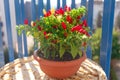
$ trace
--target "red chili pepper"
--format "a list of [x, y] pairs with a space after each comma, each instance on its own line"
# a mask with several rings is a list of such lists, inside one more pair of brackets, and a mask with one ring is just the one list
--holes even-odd
[[86, 19], [85, 21], [84, 19], [82, 25], [84, 25], [86, 28], [88, 26], [87, 23]]
[[72, 32], [77, 31], [78, 31], [83, 28], [82, 27], [81, 25], [76, 25], [78, 26], [74, 26], [71, 30]]
[[66, 38], [68, 34], [65, 32], [64, 35]]
[[51, 26], [56, 29], [58, 27], [56, 26]]
[[70, 7], [66, 6], [65, 5], [65, 9], [64, 7], [65, 11], [70, 11], [72, 9]]
[[61, 8], [57, 10], [56, 9], [55, 14], [59, 14], [63, 15], [64, 14], [64, 10]]
[[41, 30], [43, 29], [39, 26], [37, 27], [40, 32]]
[[82, 16], [77, 16], [77, 19], [80, 19], [81, 17]]
[[43, 16], [46, 17], [47, 17], [51, 15], [51, 11], [49, 11]]
[[83, 42], [82, 45], [83, 46], [85, 47], [87, 44], [86, 42]]
[[33, 26], [36, 26], [36, 24], [37, 23], [33, 22]]
[[44, 35], [48, 34], [46, 33], [48, 32], [44, 31]]
[[28, 19], [25, 19], [24, 22], [25, 25], [28, 25]]
[[65, 23], [63, 21], [61, 24], [63, 29], [65, 30], [67, 27]]
[[73, 21], [70, 15], [68, 15], [67, 17], [66, 15], [66, 20], [70, 23], [74, 22]]

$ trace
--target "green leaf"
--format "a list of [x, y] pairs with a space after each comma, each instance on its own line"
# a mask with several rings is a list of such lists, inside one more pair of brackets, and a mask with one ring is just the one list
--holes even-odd
[[18, 24], [16, 27], [17, 31], [19, 28]]
[[59, 48], [60, 57], [60, 59], [63, 55], [65, 51], [65, 47], [64, 49], [61, 43], [60, 45], [60, 50]]
[[26, 31], [26, 35], [29, 36], [31, 34], [29, 30], [27, 33]]
[[44, 52], [45, 56], [45, 58], [48, 58], [49, 56], [49, 51], [48, 53], [47, 49], [44, 50], [45, 54]]
[[51, 53], [52, 58], [55, 58], [55, 50], [52, 50]]
[[22, 32], [19, 30], [17, 30], [19, 36], [20, 35], [21, 35]]
[[25, 27], [22, 25], [18, 25], [20, 26], [16, 26], [16, 28], [18, 35], [21, 35], [23, 30], [25, 30]]
[[82, 56], [82, 51], [79, 51], [79, 55]]
[[[47, 50], [49, 49], [47, 48], [44, 48], [44, 54], [45, 58], [48, 58], [49, 57], [49, 53], [51, 53]], [[46, 47], [48, 45], [44, 46]]]
[[79, 50], [78, 49], [74, 44], [71, 44], [71, 53], [73, 58], [75, 58], [78, 53]]

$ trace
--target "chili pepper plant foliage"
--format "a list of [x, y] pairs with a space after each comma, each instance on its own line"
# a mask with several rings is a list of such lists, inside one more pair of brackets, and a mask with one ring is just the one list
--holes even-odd
[[43, 58], [48, 59], [50, 58], [54, 60], [54, 58], [58, 57], [62, 59], [63, 55], [70, 53], [72, 57], [72, 59], [76, 59], [74, 58], [79, 55], [79, 58], [82, 54], [82, 51], [86, 51], [86, 48], [91, 37], [89, 33], [90, 32], [90, 28], [88, 27], [86, 19], [81, 18], [85, 16], [87, 11], [85, 7], [83, 6], [80, 7], [76, 9], [77, 8], [72, 9], [69, 7], [65, 6], [64, 10], [63, 8], [61, 8], [56, 10], [52, 9], [47, 12], [44, 9], [43, 12], [44, 16], [39, 19], [36, 20], [31, 22], [31, 25], [28, 25], [29, 23], [27, 19], [24, 21], [24, 25], [21, 25], [17, 26], [17, 30], [20, 35], [24, 29], [27, 35], [32, 35], [34, 39], [36, 39], [39, 43], [40, 41], [40, 50], [42, 54], [43, 52], [42, 56]]

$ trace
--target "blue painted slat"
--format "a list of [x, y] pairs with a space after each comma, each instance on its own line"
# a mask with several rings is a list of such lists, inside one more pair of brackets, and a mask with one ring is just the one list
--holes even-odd
[[88, 17], [88, 21], [87, 19], [88, 22], [88, 26], [89, 25], [92, 32], [93, 28], [93, 10], [94, 0], [89, 0], [88, 5], [88, 15], [87, 13]]
[[57, 0], [57, 9], [61, 8], [60, 7], [60, 0]]
[[87, 0], [81, 0], [81, 4], [82, 6], [86, 6]]
[[[92, 32], [93, 30], [93, 8], [94, 0], [89, 0], [88, 5], [88, 17], [87, 19], [88, 23], [88, 27], [89, 25]], [[92, 51], [90, 46], [88, 46], [87, 50], [86, 54], [87, 52], [87, 57], [90, 58], [92, 58]], [[91, 35], [92, 35], [92, 34], [91, 33]]]
[[[81, 0], [81, 6], [85, 6], [86, 8], [87, 0]], [[86, 17], [86, 16], [81, 18], [84, 20]]]
[[100, 54], [100, 63], [103, 68], [105, 71], [108, 78], [108, 80], [109, 80], [110, 70], [110, 66], [111, 56], [112, 42], [112, 33], [113, 27], [114, 13], [115, 4], [115, 0], [104, 0], [104, 7], [103, 14], [102, 29], [102, 37], [101, 41]]
[[31, 14], [32, 12], [32, 20], [35, 21], [36, 19], [36, 3], [35, 5], [36, 1], [37, 0], [32, 0], [31, 3], [32, 8], [31, 6], [32, 9], [31, 12], [32, 10]]
[[1, 21], [0, 19], [0, 31], [3, 25], [3, 23]]
[[38, 18], [40, 18], [40, 16], [43, 16], [43, 11], [44, 5], [43, 4], [43, 0], [38, 0]]
[[[28, 56], [28, 52], [27, 43], [27, 39], [25, 33], [25, 31], [23, 31], [23, 41], [24, 45], [23, 43], [24, 47], [24, 56]], [[22, 24], [24, 24], [24, 20], [26, 19], [25, 15], [26, 17], [25, 13], [24, 2], [24, 0], [21, 0], [21, 12], [22, 16], [21, 19], [22, 17], [21, 21], [22, 19]]]
[[5, 64], [4, 57], [4, 53], [3, 50], [4, 52], [3, 48], [3, 44], [2, 31], [2, 22], [0, 20], [0, 67], [1, 67]]
[[51, 9], [50, 2], [50, 0], [47, 0], [47, 10], [46, 8], [47, 11]]
[[21, 16], [22, 20], [22, 25], [24, 22], [24, 20], [26, 15], [25, 14], [24, 1], [25, 0], [21, 0], [21, 4], [20, 2], [21, 8], [21, 12], [22, 18]]
[[14, 53], [13, 44], [12, 40], [13, 42], [12, 35], [11, 24], [10, 13], [9, 4], [9, 0], [4, 0], [4, 6], [5, 12], [6, 26], [7, 33], [7, 37], [8, 41], [7, 39], [8, 43], [8, 47], [9, 55], [9, 60], [10, 62], [14, 60]]
[[[16, 25], [22, 24], [21, 23], [21, 18], [20, 5], [19, 0], [14, 0], [15, 8], [16, 20]], [[22, 44], [22, 35], [19, 35], [17, 34], [18, 47], [18, 57], [21, 58], [23, 57], [23, 53]]]
[[[32, 21], [35, 21], [36, 19], [36, 3], [35, 5], [36, 1], [37, 0], [32, 0], [31, 3], [32, 7], [30, 8], [32, 8], [31, 12], [32, 10], [31, 14], [32, 12]], [[34, 38], [34, 50], [35, 50], [38, 48], [37, 43], [37, 42]]]
[[71, 8], [75, 8], [75, 0], [72, 0]]
[[23, 39], [24, 43], [24, 56], [27, 57], [28, 55], [28, 51], [27, 44], [27, 40], [26, 35], [24, 30], [23, 33], [23, 37], [24, 41]]
[[66, 0], [62, 0], [62, 7], [63, 9], [66, 5]]

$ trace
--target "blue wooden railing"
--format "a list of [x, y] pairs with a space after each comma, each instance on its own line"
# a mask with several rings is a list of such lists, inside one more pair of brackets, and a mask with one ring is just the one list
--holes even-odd
[[[103, 16], [102, 25], [102, 36], [101, 40], [100, 57], [100, 63], [102, 67], [106, 73], [109, 80], [110, 67], [111, 55], [112, 39], [113, 22], [114, 15], [115, 1], [116, 0], [104, 0]], [[6, 21], [7, 37], [8, 41], [8, 45], [9, 59], [10, 62], [14, 60], [14, 53], [12, 33], [11, 28], [12, 28], [11, 23], [10, 10], [9, 1], [11, 0], [4, 0], [5, 17]], [[14, 0], [16, 19], [16, 25], [23, 24], [24, 19], [25, 19], [27, 14], [25, 13], [24, 0]], [[36, 0], [31, 0], [31, 6], [32, 20], [34, 20], [40, 17], [41, 16], [43, 16], [42, 11], [44, 7], [43, 0], [38, 0], [38, 5], [36, 5]], [[24, 33], [23, 34], [22, 36], [17, 36], [18, 46], [18, 57], [22, 58], [24, 56], [28, 56], [27, 43], [26, 37]], [[94, 0], [88, 0], [88, 6], [87, 4], [87, 0], [82, 0], [80, 4], [88, 7], [88, 14], [87, 16], [88, 20], [88, 24], [90, 27], [92, 32], [93, 26], [93, 10]], [[0, 57], [3, 56], [3, 50], [2, 41], [1, 28], [1, 24], [0, 27]], [[66, 5], [66, 0], [62, 0], [62, 2], [63, 3], [60, 3], [61, 0], [57, 0], [57, 7], [55, 8], [60, 8], [60, 4], [62, 4], [62, 8], [63, 7]], [[46, 10], [47, 9], [48, 11], [51, 7], [51, 5], [50, 0], [47, 0]], [[88, 58], [91, 58], [91, 50], [89, 45], [88, 47], [87, 54]], [[75, 6], [75, 0], [72, 0], [71, 7], [74, 8]], [[2, 64], [4, 64], [4, 62], [5, 61], [0, 61], [1, 62], [3, 62]], [[35, 7], [37, 6], [38, 8]], [[23, 47], [22, 45], [23, 42]], [[35, 48], [36, 50], [36, 45]], [[24, 53], [23, 51], [24, 48]], [[36, 44], [36, 41], [35, 42]]]
[[4, 65], [2, 64], [5, 64], [4, 60], [4, 56], [3, 47], [3, 43], [2, 39], [3, 41], [2, 36], [2, 28], [3, 24], [2, 23], [0, 19], [0, 61], [1, 59], [0, 64]]
[[101, 40], [100, 55], [100, 63], [103, 68], [105, 71], [107, 75], [107, 77], [109, 77], [110, 69], [111, 54], [112, 44], [112, 33], [113, 27], [114, 13], [115, 4], [115, 0], [105, 0], [104, 3], [103, 19], [102, 24], [102, 36]]

